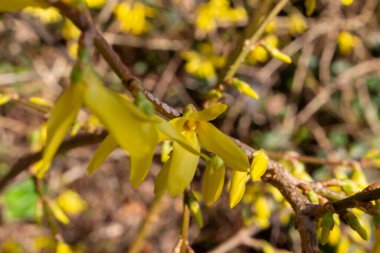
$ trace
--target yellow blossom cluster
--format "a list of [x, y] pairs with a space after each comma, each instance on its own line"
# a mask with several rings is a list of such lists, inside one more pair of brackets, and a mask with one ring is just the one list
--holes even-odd
[[247, 15], [246, 10], [242, 7], [231, 8], [230, 5], [229, 0], [210, 0], [209, 2], [200, 5], [197, 10], [196, 27], [202, 31], [207, 32], [213, 31], [217, 28], [219, 24], [226, 23], [234, 23], [243, 22], [247, 19]]
[[116, 17], [119, 22], [121, 30], [127, 32], [131, 33], [134, 35], [140, 35], [147, 32], [151, 29], [151, 23], [146, 19], [150, 17], [155, 17], [156, 13], [154, 9], [136, 1], [133, 3], [127, 2], [123, 2], [119, 4], [115, 7], [114, 12]]
[[225, 57], [216, 55], [213, 51], [212, 46], [207, 43], [203, 43], [199, 48], [199, 52], [194, 50], [182, 52], [181, 57], [186, 60], [185, 68], [186, 72], [194, 75], [200, 78], [214, 78], [216, 75], [216, 69], [222, 68], [225, 64]]

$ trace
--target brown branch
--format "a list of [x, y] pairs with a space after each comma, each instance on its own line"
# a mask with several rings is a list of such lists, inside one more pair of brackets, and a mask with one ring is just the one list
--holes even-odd
[[[323, 187], [321, 183], [306, 182], [297, 178], [292, 175], [280, 164], [274, 161], [270, 161], [267, 171], [262, 178], [262, 180], [276, 187], [291, 205], [296, 215], [296, 225], [301, 237], [302, 252], [319, 252], [318, 243], [316, 234], [317, 226], [314, 216], [311, 215], [310, 210], [315, 210], [324, 206], [311, 204], [309, 200], [298, 190], [298, 186], [302, 183], [309, 185], [315, 191], [320, 194], [333, 194], [328, 189]], [[180, 117], [180, 113], [176, 110], [158, 100], [153, 94], [143, 89], [139, 81], [134, 77], [102, 35], [96, 30], [89, 12], [85, 9], [75, 9], [61, 2], [51, 1], [52, 5], [57, 8], [81, 30], [85, 32], [90, 30], [94, 31], [94, 45], [113, 70], [119, 77], [124, 85], [133, 95], [142, 90], [146, 96], [155, 104], [157, 111], [168, 118]], [[11, 170], [5, 177], [0, 180], [0, 191], [14, 178], [29, 166], [42, 158], [42, 151], [24, 156], [13, 165]], [[104, 138], [105, 134], [104, 132], [100, 134], [89, 134], [79, 135], [61, 144], [58, 152], [64, 152], [77, 147], [100, 142]], [[379, 190], [374, 190], [375, 194], [364, 193], [355, 195], [362, 201], [372, 199], [379, 196]], [[339, 200], [333, 203], [338, 203], [338, 206], [353, 206], [358, 199], [349, 197], [343, 200]], [[249, 158], [255, 150], [237, 140], [234, 141], [245, 151]], [[350, 75], [345, 73], [337, 79], [336, 89], [340, 88], [340, 84]], [[303, 119], [300, 121], [307, 119], [310, 113], [306, 115], [299, 115], [298, 120]], [[337, 199], [342, 199], [340, 194], [333, 196]], [[333, 88], [327, 93], [334, 92]], [[371, 63], [378, 63], [375, 59]], [[364, 64], [357, 66], [362, 68]], [[231, 69], [231, 74], [235, 71]], [[366, 74], [369, 71], [365, 70]], [[283, 0], [282, 3], [287, 2]]]
[[380, 184], [374, 183], [362, 191], [355, 194], [351, 196], [337, 201], [329, 202], [324, 205], [314, 206], [310, 208], [306, 212], [307, 215], [316, 219], [322, 217], [328, 210], [332, 210], [338, 213], [350, 208], [361, 207], [365, 209], [369, 213], [373, 215], [375, 212], [374, 206], [369, 202], [376, 200], [380, 198]]
[[[0, 193], [5, 187], [5, 186], [22, 172], [29, 168], [28, 167], [37, 162], [42, 158], [43, 150], [38, 152], [30, 153], [23, 156], [19, 159], [17, 161], [11, 168], [9, 172], [0, 180]], [[75, 148], [79, 147], [98, 143], [102, 141], [106, 135], [106, 131], [101, 133], [85, 134], [79, 134], [72, 138], [63, 142], [56, 153], [63, 153]]]

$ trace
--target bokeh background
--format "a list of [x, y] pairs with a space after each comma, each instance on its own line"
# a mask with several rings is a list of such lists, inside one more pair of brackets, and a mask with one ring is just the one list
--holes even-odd
[[[294, 174], [304, 179], [325, 180], [332, 178], [352, 180], [352, 171], [344, 165], [315, 164], [303, 163], [294, 158], [294, 151], [303, 155], [338, 160], [358, 160], [369, 183], [378, 181], [380, 174], [380, 92], [380, 5], [378, 0], [349, 1], [329, 0], [317, 0], [314, 12], [308, 15], [304, 0], [290, 2], [266, 29], [262, 40], [291, 57], [293, 62], [288, 64], [274, 58], [262, 46], [253, 49], [236, 74], [259, 94], [260, 99], [255, 100], [230, 87], [224, 91], [222, 100], [230, 106], [227, 113], [213, 122], [222, 131], [254, 147], [266, 149], [270, 156], [281, 161]], [[244, 42], [244, 34], [255, 28], [277, 1], [241, 0], [234, 1], [222, 0], [199, 1], [159, 0], [132, 1], [107, 0], [86, 0], [97, 27], [131, 70], [156, 97], [179, 109], [190, 103], [201, 108], [229, 64], [229, 55]], [[39, 150], [44, 146], [45, 124], [49, 110], [58, 96], [67, 86], [71, 69], [75, 61], [79, 30], [55, 9], [27, 8], [20, 13], [0, 13], [0, 175], [5, 175], [13, 164], [24, 154]], [[78, 148], [56, 158], [44, 184], [49, 202], [64, 214], [55, 214], [60, 232], [73, 252], [126, 252], [146, 215], [153, 198], [154, 180], [161, 166], [159, 146], [149, 178], [135, 191], [128, 182], [128, 155], [120, 150], [113, 152], [104, 165], [91, 178], [84, 171], [97, 145], [93, 146]], [[277, 190], [264, 184], [249, 185], [242, 203], [233, 209], [229, 209], [226, 192], [212, 207], [201, 206], [205, 225], [201, 230], [194, 220], [190, 229], [190, 243], [195, 252], [206, 252], [217, 248], [214, 252], [300, 252], [300, 243], [290, 207]], [[5, 253], [22, 252], [55, 252], [55, 243], [48, 226], [41, 216], [41, 204], [27, 169], [0, 194], [0, 251]], [[150, 228], [143, 252], [170, 252], [178, 242], [182, 209], [182, 199], [165, 196]], [[322, 247], [323, 252], [369, 252], [373, 243], [373, 236], [366, 242], [346, 226], [342, 224], [334, 228], [328, 244]], [[101, 56], [95, 52], [92, 60], [108, 87], [116, 91], [125, 92], [119, 80]], [[82, 110], [70, 134], [102, 131], [99, 121], [86, 110]], [[193, 184], [194, 192], [200, 191], [201, 172], [205, 164], [201, 163]], [[359, 214], [370, 233], [372, 228], [367, 216]]]

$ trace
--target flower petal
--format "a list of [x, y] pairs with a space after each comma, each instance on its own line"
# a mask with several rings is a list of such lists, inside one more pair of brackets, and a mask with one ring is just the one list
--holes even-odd
[[152, 126], [152, 122], [143, 120], [148, 116], [139, 111], [135, 106], [117, 94], [110, 91], [105, 88], [100, 80], [95, 73], [90, 73], [86, 75], [86, 82], [88, 82], [88, 88], [85, 93], [84, 100], [85, 103], [89, 108], [101, 121], [110, 132], [120, 146], [127, 151], [132, 156], [138, 156], [142, 157], [151, 153], [158, 140], [157, 131]]
[[217, 200], [222, 192], [224, 184], [225, 178], [225, 166], [223, 160], [217, 156], [215, 156], [207, 163], [205, 171], [203, 175], [202, 186], [202, 192], [206, 205], [210, 206]]
[[250, 174], [253, 181], [260, 181], [261, 176], [266, 172], [269, 158], [268, 157], [268, 156], [264, 150], [260, 149], [255, 155], [252, 162], [251, 167]]
[[215, 119], [220, 115], [227, 109], [227, 105], [221, 103], [217, 103], [217, 104], [211, 106], [205, 109], [200, 111], [196, 111], [189, 113], [190, 114], [186, 116], [186, 118], [198, 121], [210, 121]]
[[[167, 187], [169, 192], [172, 196], [176, 196], [183, 193], [187, 186], [188, 187], [194, 176], [197, 166], [200, 157], [189, 152], [177, 143], [173, 143], [173, 148], [172, 155], [170, 159]], [[192, 145], [194, 149], [198, 150], [200, 149], [196, 135], [194, 132], [186, 132], [186, 136], [189, 141]]]
[[108, 135], [99, 146], [94, 155], [90, 163], [87, 168], [87, 174], [92, 175], [106, 159], [118, 145], [115, 139], [110, 135]]
[[154, 150], [152, 150], [152, 152], [143, 156], [130, 156], [130, 181], [133, 188], [137, 188], [144, 180], [148, 173], [151, 166], [154, 154]]
[[239, 203], [243, 196], [245, 192], [245, 187], [247, 179], [247, 172], [243, 172], [234, 170], [232, 172], [230, 185], [229, 192], [229, 204], [232, 209], [236, 204], [238, 204]]
[[84, 87], [79, 84], [74, 84], [67, 88], [61, 96], [57, 101], [54, 107], [51, 112], [50, 116], [47, 123], [47, 138], [42, 160], [43, 161], [37, 173], [39, 178], [42, 178], [48, 169], [53, 158], [56, 152], [76, 117], [81, 107], [82, 103], [83, 93]]
[[243, 171], [247, 171], [250, 166], [247, 157], [241, 149], [228, 137], [211, 124], [207, 122], [199, 122], [196, 132], [197, 130], [199, 140], [202, 147], [214, 153], [222, 158], [226, 165], [235, 170]]

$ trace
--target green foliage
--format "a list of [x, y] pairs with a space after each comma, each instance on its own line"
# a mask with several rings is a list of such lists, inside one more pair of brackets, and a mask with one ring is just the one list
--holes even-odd
[[12, 220], [29, 219], [34, 218], [36, 213], [36, 209], [38, 198], [34, 188], [34, 184], [32, 179], [28, 178], [28, 179], [18, 182], [14, 184], [5, 191], [2, 197], [4, 205], [4, 218], [7, 220]]

